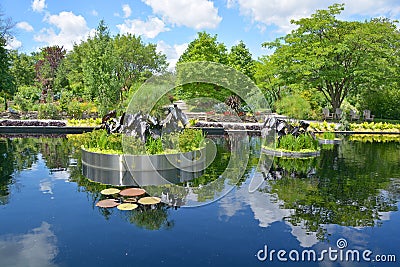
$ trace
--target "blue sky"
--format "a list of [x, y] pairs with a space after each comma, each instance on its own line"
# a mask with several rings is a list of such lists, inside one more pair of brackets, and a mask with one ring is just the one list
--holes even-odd
[[[308, 16], [318, 9], [324, 9], [337, 1], [325, 0], [225, 0], [105, 0], [0, 0], [2, 10], [6, 17], [11, 17], [16, 24], [14, 31], [15, 38], [8, 44], [9, 48], [13, 48], [26, 53], [36, 51], [41, 47], [52, 45], [59, 45], [71, 50], [74, 42], [78, 43], [91, 35], [101, 19], [105, 20], [113, 35], [120, 33], [130, 33], [142, 36], [144, 41], [157, 44], [158, 49], [167, 55], [169, 62], [173, 65], [192, 40], [196, 37], [198, 31], [206, 31], [218, 35], [218, 40], [226, 45], [228, 49], [242, 39], [249, 48], [255, 59], [269, 52], [260, 47], [262, 43], [283, 35], [293, 29], [290, 20]], [[342, 19], [355, 20], [362, 20], [382, 16], [394, 19], [400, 19], [400, 0], [345, 0], [346, 7], [342, 15]]]

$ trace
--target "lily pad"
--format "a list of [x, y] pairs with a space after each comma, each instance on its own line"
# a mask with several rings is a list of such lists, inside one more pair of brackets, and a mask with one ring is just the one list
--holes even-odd
[[139, 203], [143, 205], [150, 205], [157, 204], [161, 202], [161, 199], [157, 197], [144, 197], [140, 199], [139, 198], [138, 203]]
[[115, 188], [108, 188], [103, 190], [102, 189], [101, 194], [106, 195], [111, 195], [116, 194], [120, 192], [120, 190]]
[[138, 196], [145, 194], [147, 192], [143, 189], [139, 188], [127, 188], [129, 189], [125, 189], [119, 192], [120, 195], [123, 196], [131, 197]]
[[96, 203], [96, 206], [103, 208], [111, 208], [115, 207], [119, 205], [120, 204], [115, 201], [117, 200], [111, 199], [104, 199], [106, 200], [102, 200]]
[[124, 203], [119, 205], [118, 204], [117, 209], [122, 210], [133, 210], [137, 208], [139, 206], [136, 204], [128, 203]]
[[133, 197], [129, 197], [131, 198], [127, 198], [123, 200], [124, 202], [131, 203], [136, 203], [137, 201], [137, 199]]

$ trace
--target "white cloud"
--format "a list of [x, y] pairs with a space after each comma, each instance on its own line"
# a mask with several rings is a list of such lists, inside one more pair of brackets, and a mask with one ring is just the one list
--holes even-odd
[[344, 1], [345, 5], [345, 10], [343, 13], [347, 16], [351, 16], [357, 14], [370, 17], [378, 17], [383, 16], [388, 17], [393, 19], [397, 18], [398, 20], [400, 17], [400, 6], [398, 0], [387, 0], [383, 1], [369, 0], [361, 0], [355, 1], [348, 0]]
[[25, 31], [30, 32], [34, 31], [34, 29], [28, 22], [24, 21], [17, 23], [16, 26], [17, 28], [25, 30]]
[[168, 70], [173, 71], [175, 68], [176, 64], [180, 57], [186, 49], [188, 47], [188, 43], [170, 45], [168, 44], [163, 41], [159, 41], [157, 44], [157, 51], [162, 53], [166, 55], [167, 57], [167, 61], [169, 64]]
[[124, 4], [122, 7], [122, 8], [124, 15], [123, 17], [126, 18], [130, 17], [130, 16], [132, 12], [132, 11], [129, 5], [128, 4]]
[[98, 16], [98, 12], [96, 10], [92, 10], [91, 13], [91, 15], [96, 16]]
[[34, 0], [32, 3], [31, 7], [33, 11], [37, 12], [41, 12], [48, 6], [45, 4], [45, 0]]
[[89, 33], [89, 29], [87, 25], [86, 21], [84, 17], [80, 15], [76, 15], [71, 12], [67, 12], [63, 11], [57, 15], [49, 15], [45, 17], [44, 21], [51, 25], [56, 27], [58, 31], [55, 31], [53, 27], [49, 28], [43, 28], [38, 35], [34, 35], [34, 39], [39, 42], [45, 42], [50, 46], [55, 45], [64, 46], [65, 49], [69, 50], [73, 48], [73, 44], [81, 41], [85, 39]]
[[5, 48], [10, 50], [14, 50], [20, 48], [22, 46], [22, 42], [18, 40], [15, 37], [10, 40], [8, 40]]
[[155, 0], [141, 0], [152, 8], [154, 13], [162, 16], [164, 20], [175, 25], [180, 26], [185, 26], [196, 29], [215, 28], [218, 26], [222, 19], [218, 14], [218, 9], [214, 6], [213, 2], [206, 0], [171, 0], [167, 1]]
[[123, 24], [116, 25], [118, 29], [119, 29], [121, 34], [129, 33], [137, 35], [142, 35], [148, 38], [155, 38], [158, 34], [162, 32], [168, 31], [170, 30], [166, 27], [164, 22], [160, 19], [156, 17], [148, 17], [147, 21], [144, 21], [139, 19], [129, 20], [130, 19], [125, 20]]
[[58, 266], [53, 262], [59, 252], [57, 246], [57, 238], [51, 229], [51, 225], [46, 222], [42, 222], [41, 226], [33, 229], [27, 234], [8, 236], [0, 236], [0, 258], [3, 266], [26, 266], [28, 265], [34, 267], [53, 267]]
[[[318, 9], [326, 9], [338, 1], [333, 0], [323, 1], [305, 0], [300, 3], [296, 0], [287, 0], [283, 1], [279, 0], [271, 0], [267, 1], [261, 0], [227, 0], [227, 7], [234, 7], [238, 6], [241, 14], [251, 19], [253, 23], [256, 23], [258, 28], [262, 31], [268, 26], [274, 25], [278, 27], [278, 31], [287, 33], [295, 27], [294, 25], [290, 24], [290, 20], [294, 19], [296, 20], [303, 17], [307, 17], [314, 13]], [[392, 18], [399, 18], [400, 11], [400, 7], [397, 0], [378, 1], [372, 0], [345, 0], [345, 10], [342, 14], [346, 17], [368, 16], [366, 17], [384, 16]]]

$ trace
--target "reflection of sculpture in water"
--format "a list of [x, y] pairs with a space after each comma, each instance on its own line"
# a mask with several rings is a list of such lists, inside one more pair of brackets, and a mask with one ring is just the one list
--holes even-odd
[[309, 178], [313, 177], [316, 173], [316, 166], [318, 165], [319, 157], [299, 158], [295, 158], [275, 157], [271, 161], [271, 157], [266, 155], [262, 155], [260, 161], [259, 166], [259, 170], [263, 175], [265, 180], [274, 180], [281, 179], [285, 177], [300, 178]]

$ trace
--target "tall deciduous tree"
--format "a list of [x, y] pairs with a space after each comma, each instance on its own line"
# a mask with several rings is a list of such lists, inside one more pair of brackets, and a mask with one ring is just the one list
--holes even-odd
[[205, 32], [199, 32], [197, 38], [191, 42], [189, 44], [187, 48], [181, 56], [178, 61], [178, 63], [184, 62], [201, 61], [206, 61], [215, 62], [223, 64], [228, 64], [228, 58], [226, 46], [224, 44], [217, 41], [217, 35], [212, 36]]
[[167, 67], [166, 56], [156, 51], [156, 44], [144, 44], [140, 36], [128, 34], [129, 35], [118, 35], [114, 38], [113, 43], [114, 51], [118, 59], [116, 70], [117, 78], [122, 85], [121, 90], [121, 96], [124, 91], [128, 91], [132, 86], [133, 84], [142, 82], [156, 73], [161, 73], [165, 71]]
[[0, 93], [4, 99], [5, 109], [7, 109], [7, 97], [10, 97], [15, 91], [15, 86], [14, 82], [13, 77], [10, 72], [11, 60], [8, 49], [6, 49], [7, 42], [12, 39], [11, 31], [14, 26], [14, 24], [10, 18], [5, 18], [0, 6]]
[[[224, 44], [217, 41], [217, 35], [212, 36], [205, 32], [199, 32], [197, 38], [190, 43], [187, 48], [178, 60], [178, 64], [187, 62], [204, 61], [214, 62], [228, 65], [228, 55], [226, 47]], [[223, 101], [231, 94], [229, 90], [220, 87], [216, 85], [201, 83], [197, 83], [193, 84], [188, 84], [178, 87], [175, 93], [178, 98], [189, 99], [200, 97], [209, 97]], [[214, 74], [209, 72], [206, 68], [204, 71], [204, 76], [212, 75]]]
[[19, 53], [15, 50], [10, 52], [11, 60], [11, 66], [10, 71], [15, 80], [15, 84], [17, 88], [24, 86], [30, 86], [34, 85], [36, 76], [35, 69], [35, 60], [33, 56], [30, 56], [24, 53]]
[[105, 114], [109, 111], [116, 108], [116, 104], [119, 104], [120, 96], [119, 92], [122, 85], [118, 80], [116, 73], [117, 59], [116, 54], [113, 48], [113, 43], [107, 26], [103, 20], [102, 20], [97, 27], [95, 37], [88, 39], [86, 48], [82, 62], [83, 78], [87, 92], [86, 94], [91, 96], [91, 98], [96, 100], [98, 104], [98, 110], [101, 115]]
[[254, 80], [255, 70], [255, 62], [252, 58], [252, 56], [249, 50], [246, 46], [243, 41], [240, 41], [239, 44], [232, 46], [229, 54], [228, 55], [228, 65], [232, 67], [246, 75], [251, 79]]
[[374, 87], [378, 85], [387, 84], [393, 79], [398, 79], [398, 74], [393, 66], [399, 54], [400, 34], [394, 23], [386, 19], [372, 19], [371, 21], [359, 22], [342, 21], [336, 18], [344, 9], [344, 5], [340, 4], [331, 5], [328, 10], [318, 10], [309, 18], [304, 18], [291, 22], [299, 27], [291, 32], [291, 33], [272, 42], [264, 43], [263, 46], [276, 49], [271, 58], [279, 68], [277, 74], [288, 84], [301, 84], [306, 88], [315, 88], [322, 93], [331, 104], [333, 108], [339, 108], [347, 95], [356, 93], [363, 87]]

